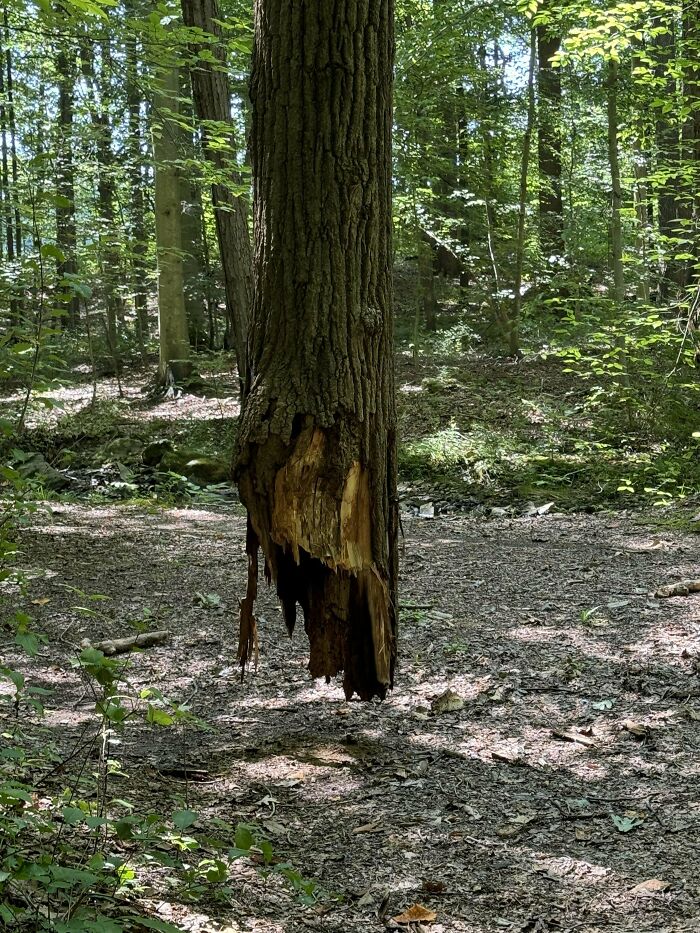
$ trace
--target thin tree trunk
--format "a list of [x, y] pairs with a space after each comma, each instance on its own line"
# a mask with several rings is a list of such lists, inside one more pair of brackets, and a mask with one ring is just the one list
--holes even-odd
[[94, 131], [97, 166], [97, 183], [100, 218], [99, 244], [101, 275], [104, 292], [106, 319], [106, 331], [110, 354], [118, 367], [120, 363], [119, 332], [118, 323], [123, 316], [123, 306], [119, 291], [121, 260], [120, 244], [115, 212], [115, 201], [114, 156], [112, 149], [112, 135], [109, 110], [110, 74], [111, 53], [108, 38], [100, 44], [101, 56], [101, 70], [98, 82], [93, 61], [94, 47], [86, 44], [81, 49], [83, 75], [90, 90], [89, 107]]
[[392, 0], [315, 0], [256, 0], [255, 48], [251, 87], [253, 109], [251, 142], [255, 198], [255, 293], [250, 340], [250, 386], [241, 414], [235, 472], [248, 517], [249, 588], [241, 608], [240, 662], [247, 663], [256, 645], [253, 606], [257, 589], [257, 550], [262, 549], [267, 577], [275, 582], [288, 629], [294, 629], [297, 603], [302, 607], [310, 648], [311, 675], [329, 678], [344, 670], [345, 696], [383, 697], [392, 683], [396, 648], [397, 535], [396, 460], [392, 341], [391, 159], [393, 23]]
[[527, 92], [527, 120], [523, 143], [520, 175], [518, 221], [515, 258], [514, 301], [509, 330], [509, 353], [519, 359], [523, 355], [520, 348], [519, 329], [522, 301], [522, 285], [524, 261], [526, 219], [531, 142], [534, 129], [536, 111], [535, 102], [534, 77], [537, 52], [536, 32], [532, 31], [531, 36]]
[[[56, 59], [56, 69], [58, 77], [58, 111], [56, 175], [56, 241], [63, 258], [58, 261], [57, 272], [59, 280], [74, 278], [78, 271], [76, 254], [77, 242], [75, 204], [75, 178], [73, 138], [75, 84], [77, 75], [76, 51], [71, 47], [69, 39], [62, 37]], [[77, 327], [80, 315], [80, 297], [74, 289], [67, 307], [67, 325], [71, 330]]]
[[[128, 115], [128, 137], [126, 142], [128, 149], [129, 180], [131, 193], [129, 217], [129, 229], [132, 285], [137, 335], [142, 358], [145, 359], [146, 345], [149, 336], [148, 303], [148, 280], [144, 193], [144, 183], [142, 165], [144, 157], [142, 150], [143, 136], [141, 112], [142, 96], [139, 87], [139, 76], [137, 50], [135, 45], [131, 44], [127, 48], [126, 73], [126, 92]], [[133, 9], [129, 6], [130, 14], [133, 15]]]
[[12, 182], [12, 199], [14, 207], [15, 256], [21, 259], [23, 248], [21, 217], [19, 203], [19, 174], [17, 154], [17, 141], [16, 116], [14, 102], [14, 83], [10, 35], [7, 9], [6, 6], [3, 10], [3, 18], [6, 48], [7, 92], [8, 122], [10, 137], [11, 174]]
[[552, 59], [560, 51], [561, 37], [552, 31], [548, 25], [538, 25], [537, 30], [539, 120], [538, 125], [538, 158], [540, 179], [539, 198], [540, 235], [542, 247], [545, 252], [560, 256], [564, 253], [562, 184], [561, 131], [560, 127], [562, 92], [560, 69], [552, 66]]
[[213, 38], [209, 44], [193, 43], [194, 53], [205, 49], [218, 60], [212, 63], [207, 56], [202, 57], [190, 68], [195, 109], [201, 124], [203, 153], [215, 171], [216, 180], [212, 186], [212, 199], [224, 279], [227, 311], [231, 329], [241, 385], [246, 386], [248, 326], [252, 297], [252, 252], [248, 227], [248, 198], [241, 193], [242, 179], [236, 168], [236, 152], [232, 129], [228, 146], [212, 145], [211, 129], [206, 123], [231, 124], [230, 82], [226, 72], [226, 53], [222, 37], [216, 0], [182, 0], [183, 19], [187, 26], [197, 28]]
[[[676, 241], [678, 234], [678, 197], [681, 185], [680, 176], [680, 129], [673, 112], [669, 113], [658, 107], [655, 130], [657, 154], [656, 175], [662, 179], [657, 186], [658, 212], [658, 226], [665, 258], [662, 265], [659, 293], [662, 299], [668, 299], [674, 285], [678, 285], [678, 264], [672, 256], [679, 250]], [[667, 27], [655, 37], [655, 76], [659, 93], [671, 101], [675, 96], [675, 78], [671, 73], [676, 37], [674, 17], [655, 18], [654, 25]]]
[[158, 267], [158, 309], [160, 353], [159, 380], [164, 385], [180, 384], [191, 373], [188, 330], [185, 304], [181, 220], [181, 196], [177, 123], [179, 112], [180, 85], [178, 68], [173, 64], [158, 77], [154, 103], [155, 118], [153, 136], [154, 161], [156, 165], [155, 188], [155, 218]]
[[623, 305], [625, 296], [625, 284], [623, 260], [622, 199], [622, 190], [619, 157], [618, 126], [618, 93], [619, 63], [612, 59], [608, 62], [607, 97], [608, 155], [611, 178], [611, 262], [614, 286], [614, 300], [618, 309]]

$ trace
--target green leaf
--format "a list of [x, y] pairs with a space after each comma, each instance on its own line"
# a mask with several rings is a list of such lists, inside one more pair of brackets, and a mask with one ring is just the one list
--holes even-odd
[[64, 822], [69, 825], [74, 825], [84, 820], [86, 814], [82, 809], [75, 807], [64, 807], [61, 812]]
[[252, 847], [254, 842], [252, 833], [248, 827], [240, 823], [236, 830], [234, 841], [236, 848], [247, 851]]
[[165, 726], [169, 726], [173, 724], [174, 718], [165, 711], [150, 704], [149, 703], [146, 717], [146, 721], [153, 724]]
[[191, 810], [178, 810], [173, 813], [172, 820], [175, 826], [181, 830], [185, 830], [197, 821], [199, 814]]
[[615, 815], [611, 815], [611, 818], [617, 830], [622, 833], [628, 833], [639, 825], [641, 821]]
[[65, 261], [65, 255], [61, 249], [55, 244], [43, 244], [40, 249], [40, 253], [43, 258], [55, 259], [57, 262], [61, 262]]
[[39, 642], [38, 638], [30, 632], [18, 632], [15, 637], [15, 643], [22, 647], [31, 657], [35, 657], [38, 654]]

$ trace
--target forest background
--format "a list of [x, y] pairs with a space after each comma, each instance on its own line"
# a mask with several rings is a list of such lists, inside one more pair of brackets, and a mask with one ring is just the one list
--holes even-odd
[[[6, 608], [2, 665], [8, 725], [1, 763], [0, 921], [9, 929], [93, 930], [184, 929], [140, 904], [138, 917], [124, 908], [156, 861], [184, 902], [206, 902], [224, 910], [229, 862], [248, 858], [254, 870], [276, 874], [309, 906], [326, 897], [297, 867], [275, 855], [275, 832], [253, 820], [209, 827], [208, 843], [189, 831], [199, 817], [185, 797], [172, 815], [137, 817], [128, 795], [113, 796], [120, 766], [110, 744], [142, 713], [150, 727], [183, 731], [205, 727], [203, 714], [151, 684], [132, 696], [119, 663], [93, 645], [68, 653], [96, 700], [91, 742], [98, 762], [44, 796], [39, 789], [68, 754], [54, 738], [36, 752], [50, 682], [31, 667], [54, 642], [23, 553], [22, 534], [53, 507], [236, 508], [230, 477], [252, 287], [249, 79], [254, 11], [236, 0], [182, 0], [182, 5], [113, 0], [7, 1], [0, 22], [0, 355], [3, 509], [0, 542]], [[698, 4], [645, 0], [612, 4], [397, 0], [392, 179], [399, 489], [404, 516], [427, 520], [464, 514], [479, 521], [569, 515], [640, 514], [668, 533], [692, 535], [698, 530], [700, 305], [700, 21]], [[157, 610], [146, 607], [126, 631], [134, 637], [159, 634]], [[77, 599], [85, 616], [99, 615], [100, 594], [86, 579]], [[195, 596], [199, 610], [217, 613], [221, 597], [205, 586]], [[641, 826], [641, 817], [612, 814], [622, 821], [622, 834]], [[421, 601], [402, 610], [409, 621], [421, 621]], [[113, 634], [106, 615], [99, 635]]]

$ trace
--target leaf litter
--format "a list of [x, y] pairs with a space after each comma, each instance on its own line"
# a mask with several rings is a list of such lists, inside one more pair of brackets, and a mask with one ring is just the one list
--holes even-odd
[[[205, 832], [213, 819], [257, 825], [270, 838], [275, 856], [318, 885], [310, 903], [301, 903], [294, 890], [241, 863], [225, 904], [205, 894], [195, 908], [162, 891], [170, 920], [199, 933], [224, 928], [261, 933], [373, 931], [389, 925], [435, 933], [513, 931], [689, 933], [700, 925], [700, 889], [695, 876], [700, 810], [697, 770], [700, 681], [692, 660], [700, 655], [700, 631], [694, 599], [648, 598], [660, 579], [690, 579], [698, 561], [697, 537], [669, 531], [665, 549], [649, 547], [654, 535], [633, 515], [492, 515], [487, 521], [460, 515], [404, 516], [401, 600], [424, 609], [404, 610], [397, 686], [384, 704], [346, 703], [338, 686], [309, 681], [303, 637], [288, 643], [272, 592], [263, 592], [260, 668], [241, 684], [234, 659], [236, 634], [233, 611], [245, 586], [244, 515], [237, 504], [150, 512], [134, 507], [55, 506], [51, 519], [37, 515], [19, 542], [29, 564], [47, 571], [32, 576], [25, 602], [48, 637], [31, 669], [54, 687], [46, 724], [68, 754], [91, 712], [91, 701], [68, 662], [82, 642], [133, 636], [129, 621], [157, 608], [157, 629], [170, 632], [169, 642], [126, 657], [134, 689], [152, 686], [186, 701], [208, 729], [128, 729], [119, 750], [132, 802], [144, 811], [169, 805], [185, 823], [196, 813]], [[66, 585], [109, 597], [105, 612], [77, 613]], [[617, 603], [605, 627], [587, 625], [588, 609]], [[585, 586], [562, 585], [585, 574]]]

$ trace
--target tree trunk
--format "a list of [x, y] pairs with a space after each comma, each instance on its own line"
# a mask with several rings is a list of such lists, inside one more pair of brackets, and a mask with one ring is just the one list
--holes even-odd
[[155, 185], [155, 218], [158, 271], [158, 311], [160, 355], [159, 380], [163, 385], [178, 384], [191, 373], [188, 330], [185, 304], [181, 220], [181, 196], [177, 124], [180, 92], [178, 67], [172, 65], [159, 75], [154, 100], [154, 112], [153, 147], [156, 166]]
[[[128, 116], [128, 133], [127, 138], [130, 192], [129, 228], [132, 288], [137, 335], [142, 358], [145, 358], [146, 346], [149, 334], [148, 307], [148, 279], [144, 192], [142, 140], [143, 134], [141, 111], [142, 97], [140, 89], [137, 47], [131, 42], [126, 50], [126, 92]], [[128, 8], [131, 16], [136, 14], [132, 3]]]
[[253, 611], [257, 585], [257, 550], [262, 549], [267, 577], [275, 582], [289, 632], [294, 629], [297, 603], [301, 606], [310, 646], [309, 668], [313, 676], [330, 678], [343, 670], [345, 696], [383, 697], [392, 683], [396, 651], [397, 534], [396, 453], [392, 336], [391, 161], [393, 22], [392, 0], [256, 0], [255, 47], [251, 86], [253, 110], [251, 143], [255, 199], [255, 292], [250, 339], [250, 384], [240, 420], [235, 473], [248, 516], [249, 588], [241, 607], [240, 660], [244, 667], [257, 643]]
[[121, 256], [118, 225], [115, 210], [115, 160], [112, 148], [112, 131], [109, 108], [112, 61], [109, 39], [104, 39], [100, 44], [100, 71], [98, 80], [94, 63], [95, 45], [84, 44], [81, 49], [82, 63], [82, 72], [89, 89], [89, 107], [95, 139], [99, 216], [99, 246], [100, 268], [104, 295], [108, 349], [117, 368], [120, 364], [120, 355], [118, 322], [123, 316], [123, 305], [119, 290], [121, 279]]
[[617, 105], [618, 93], [619, 63], [611, 59], [608, 63], [607, 92], [608, 153], [611, 178], [611, 262], [614, 286], [614, 298], [618, 310], [622, 305], [625, 297], [625, 285], [623, 259], [622, 203], [622, 190], [619, 157], [618, 126], [618, 110]]
[[9, 133], [10, 137], [12, 196], [14, 211], [15, 254], [18, 259], [22, 257], [23, 243], [21, 217], [19, 202], [19, 171], [17, 153], [17, 140], [16, 117], [14, 101], [14, 83], [11, 41], [7, 9], [6, 6], [3, 10], [3, 19], [6, 48], [6, 82]]
[[542, 248], [547, 254], [552, 253], [559, 256], [564, 255], [562, 186], [561, 133], [560, 129], [562, 93], [560, 69], [552, 66], [552, 59], [561, 47], [561, 36], [551, 33], [551, 27], [540, 24], [537, 28], [538, 71], [538, 157], [540, 181], [539, 202], [540, 237]]
[[[77, 73], [76, 51], [70, 47], [70, 39], [60, 38], [61, 45], [55, 60], [59, 84], [56, 172], [56, 191], [57, 195], [56, 218], [57, 245], [63, 257], [58, 263], [57, 272], [59, 280], [70, 279], [77, 274], [76, 243], [75, 194], [73, 148], [74, 96]], [[67, 324], [69, 328], [77, 327], [80, 314], [80, 297], [74, 290], [67, 306], [68, 315]]]
[[[673, 255], [681, 249], [677, 239], [682, 236], [680, 195], [682, 187], [680, 131], [675, 109], [670, 113], [664, 112], [663, 108], [657, 108], [655, 130], [657, 154], [656, 174], [661, 179], [657, 186], [659, 231], [664, 255], [659, 291], [662, 299], [667, 299], [675, 286], [681, 284], [682, 271]], [[656, 93], [672, 101], [676, 93], [676, 78], [673, 73], [676, 38], [676, 23], [672, 16], [654, 19], [654, 25], [668, 27], [656, 36], [654, 41], [656, 62], [655, 75], [659, 89]]]
[[[224, 279], [227, 310], [235, 348], [241, 385], [246, 385], [246, 351], [248, 336], [248, 323], [252, 298], [252, 252], [248, 227], [248, 199], [240, 192], [242, 180], [236, 168], [236, 151], [232, 132], [227, 146], [212, 145], [212, 133], [206, 122], [231, 125], [230, 90], [226, 66], [226, 52], [223, 42], [216, 0], [182, 0], [183, 19], [186, 26], [198, 28], [213, 39], [209, 44], [193, 43], [193, 52], [208, 51], [190, 69], [195, 110], [201, 122], [202, 144], [205, 157], [215, 170], [216, 180], [212, 187], [212, 199]], [[216, 63], [209, 60], [211, 53], [217, 59]]]
[[535, 120], [535, 103], [534, 78], [537, 47], [536, 32], [531, 32], [527, 93], [527, 118], [522, 151], [519, 190], [519, 202], [515, 257], [514, 298], [513, 310], [510, 319], [508, 339], [510, 355], [520, 359], [522, 355], [519, 332], [522, 300], [522, 285], [524, 262], [527, 202], [531, 143]]

